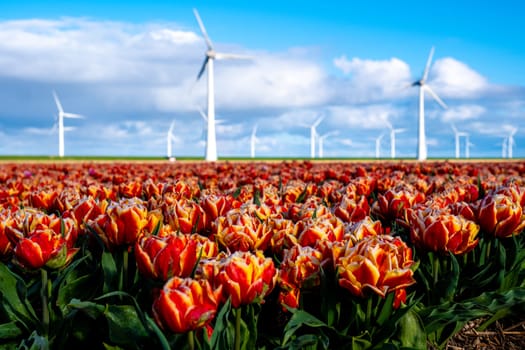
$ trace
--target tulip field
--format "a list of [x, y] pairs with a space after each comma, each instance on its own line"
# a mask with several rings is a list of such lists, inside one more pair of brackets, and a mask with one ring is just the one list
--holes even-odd
[[467, 326], [472, 334], [484, 334], [497, 324], [499, 331], [518, 335], [518, 343], [499, 344], [500, 348], [515, 349], [525, 347], [525, 162], [319, 162], [297, 161], [254, 162], [6, 162], [0, 164], [0, 349], [436, 349], [446, 349]]

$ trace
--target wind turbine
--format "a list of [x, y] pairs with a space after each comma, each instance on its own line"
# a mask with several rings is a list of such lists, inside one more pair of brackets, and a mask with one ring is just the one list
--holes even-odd
[[453, 125], [455, 124], [451, 124], [455, 137], [455, 158], [459, 158], [460, 156], [460, 137], [463, 136], [467, 138], [467, 144], [468, 142], [468, 133], [464, 132], [459, 132], [455, 126]]
[[381, 141], [385, 134], [384, 133], [375, 139], [375, 148], [376, 158], [380, 158], [380, 147]]
[[220, 53], [215, 51], [197, 10], [193, 8], [193, 11], [207, 46], [207, 50], [205, 53], [205, 58], [197, 77], [197, 82], [201, 77], [206, 69], [208, 81], [207, 89], [207, 136], [205, 158], [208, 161], [217, 161], [217, 149], [215, 123], [215, 106], [214, 83], [214, 63], [215, 59], [247, 59], [251, 57], [232, 54]]
[[324, 118], [324, 116], [320, 116], [310, 127], [310, 148], [311, 158], [315, 158], [315, 140], [317, 135], [316, 128], [323, 120]]
[[432, 47], [429, 56], [427, 60], [426, 66], [422, 77], [411, 84], [411, 86], [419, 86], [419, 106], [418, 129], [418, 139], [417, 160], [422, 161], [427, 159], [427, 151], [426, 140], [425, 127], [424, 104], [425, 92], [428, 92], [434, 99], [439, 104], [445, 109], [447, 108], [446, 104], [442, 101], [436, 93], [428, 86], [426, 82], [431, 64], [432, 58], [434, 51], [434, 47]]
[[318, 135], [319, 147], [319, 158], [323, 158], [324, 157], [324, 153], [323, 148], [324, 139], [330, 136], [333, 136], [338, 134], [338, 131], [333, 131], [331, 132], [326, 133], [323, 135]]
[[255, 148], [257, 139], [256, 138], [257, 124], [253, 127], [250, 141], [251, 149], [251, 158], [255, 158]]
[[64, 118], [81, 119], [85, 118], [81, 115], [72, 113], [64, 112], [62, 105], [55, 91], [53, 89], [53, 95], [58, 111], [58, 123], [59, 145], [59, 157], [64, 157], [64, 132], [66, 131], [73, 130], [70, 128], [64, 127]]
[[466, 140], [465, 147], [465, 156], [468, 160], [470, 157], [470, 147], [473, 146], [474, 146], [474, 144], [470, 142], [469, 135], [468, 133], [465, 133]]
[[395, 146], [396, 146], [395, 140], [395, 136], [397, 133], [401, 133], [405, 131], [405, 129], [394, 129], [389, 123], [390, 132], [391, 150], [391, 158], [395, 158], [396, 156]]
[[175, 138], [173, 134], [173, 130], [175, 125], [175, 121], [172, 121], [172, 122], [168, 131], [167, 138], [167, 158], [171, 161], [175, 159], [172, 156], [172, 142], [176, 141], [175, 140]]
[[508, 140], [508, 158], [513, 158], [513, 147], [515, 144], [514, 137], [515, 133], [516, 135], [517, 129], [516, 127], [512, 127], [510, 130], [507, 140]]

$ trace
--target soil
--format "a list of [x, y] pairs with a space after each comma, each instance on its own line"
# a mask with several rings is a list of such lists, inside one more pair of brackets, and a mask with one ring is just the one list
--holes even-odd
[[483, 331], [477, 331], [476, 328], [484, 321], [483, 319], [472, 321], [466, 324], [461, 331], [449, 340], [445, 348], [447, 350], [497, 350], [520, 350], [525, 349], [525, 315], [517, 319], [505, 319], [497, 321]]

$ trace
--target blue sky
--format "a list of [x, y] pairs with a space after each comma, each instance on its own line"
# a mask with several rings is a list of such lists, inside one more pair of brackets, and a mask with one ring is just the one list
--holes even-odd
[[309, 157], [310, 130], [299, 125], [310, 124], [322, 113], [325, 117], [317, 130], [320, 135], [337, 130], [338, 134], [324, 140], [324, 155], [339, 157], [375, 157], [375, 138], [382, 134], [381, 157], [390, 156], [389, 124], [406, 130], [396, 136], [396, 156], [415, 157], [417, 125], [417, 90], [404, 87], [421, 76], [431, 47], [435, 45], [435, 55], [428, 79], [429, 85], [450, 107], [445, 111], [430, 98], [425, 98], [429, 157], [454, 157], [454, 139], [451, 124], [470, 135], [472, 157], [497, 157], [502, 155], [502, 141], [512, 128], [517, 128], [512, 156], [525, 158], [525, 55], [523, 14], [525, 5], [517, 1], [442, 1], [434, 3], [415, 1], [336, 2], [272, 1], [257, 2], [235, 1], [113, 1], [109, 3], [102, 1], [2, 1], [0, 5], [0, 135], [0, 154], [58, 154], [58, 134], [53, 128], [55, 108], [51, 93], [55, 88], [66, 111], [86, 115], [85, 120], [66, 120], [67, 125], [74, 128], [65, 135], [66, 155], [166, 155], [166, 132], [171, 122], [175, 121], [174, 155], [204, 155], [203, 122], [196, 109], [206, 107], [206, 79], [195, 84], [195, 77], [202, 63], [205, 46], [191, 9], [197, 7], [217, 51], [254, 55], [253, 61], [217, 61], [215, 67], [217, 116], [224, 121], [217, 129], [218, 156], [248, 156], [251, 128], [258, 123], [256, 155], [264, 156]]

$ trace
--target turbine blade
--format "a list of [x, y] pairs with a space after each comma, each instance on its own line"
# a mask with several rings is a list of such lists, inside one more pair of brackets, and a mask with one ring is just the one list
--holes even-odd
[[206, 69], [209, 58], [210, 57], [206, 56], [199, 72], [197, 76], [197, 81], [200, 80], [201, 77]]
[[439, 104], [445, 109], [449, 108], [448, 107], [439, 97], [428, 85], [424, 85], [423, 87], [438, 103]]
[[325, 117], [323, 116], [322, 116], [316, 120], [312, 126], [314, 128], [315, 128], [323, 121]]
[[85, 117], [81, 115], [72, 113], [68, 113], [64, 112], [63, 115], [63, 117], [67, 118], [78, 119], [85, 119]]
[[215, 58], [218, 59], [230, 59], [249, 60], [253, 60], [254, 58], [253, 56], [236, 54], [224, 53], [215, 53]]
[[76, 127], [70, 126], [65, 126], [64, 129], [65, 132], [69, 131], [73, 131], [76, 130]]
[[53, 89], [53, 95], [57, 108], [61, 114], [62, 112], [63, 114], [63, 109], [59, 99], [55, 91]]
[[454, 132], [454, 134], [458, 134], [458, 131], [454, 124], [451, 124], [451, 126]]
[[197, 107], [199, 112], [199, 113], [204, 120], [205, 121], [207, 122], [208, 119], [207, 116], [202, 109], [203, 108]]
[[427, 80], [428, 75], [432, 59], [434, 52], [434, 47], [432, 47], [430, 51], [429, 57], [428, 57], [425, 69], [423, 75], [423, 80]]
[[168, 133], [169, 133], [171, 137], [173, 137], [172, 133], [175, 125], [175, 121], [172, 121], [172, 122], [169, 129]]
[[207, 46], [209, 50], [213, 50], [213, 46], [209, 37], [204, 26], [199, 14], [197, 10], [194, 7], [193, 11], [200, 28], [201, 32], [203, 36]]
[[258, 126], [257, 124], [253, 127], [252, 132], [252, 137], [255, 137], [257, 130]]

